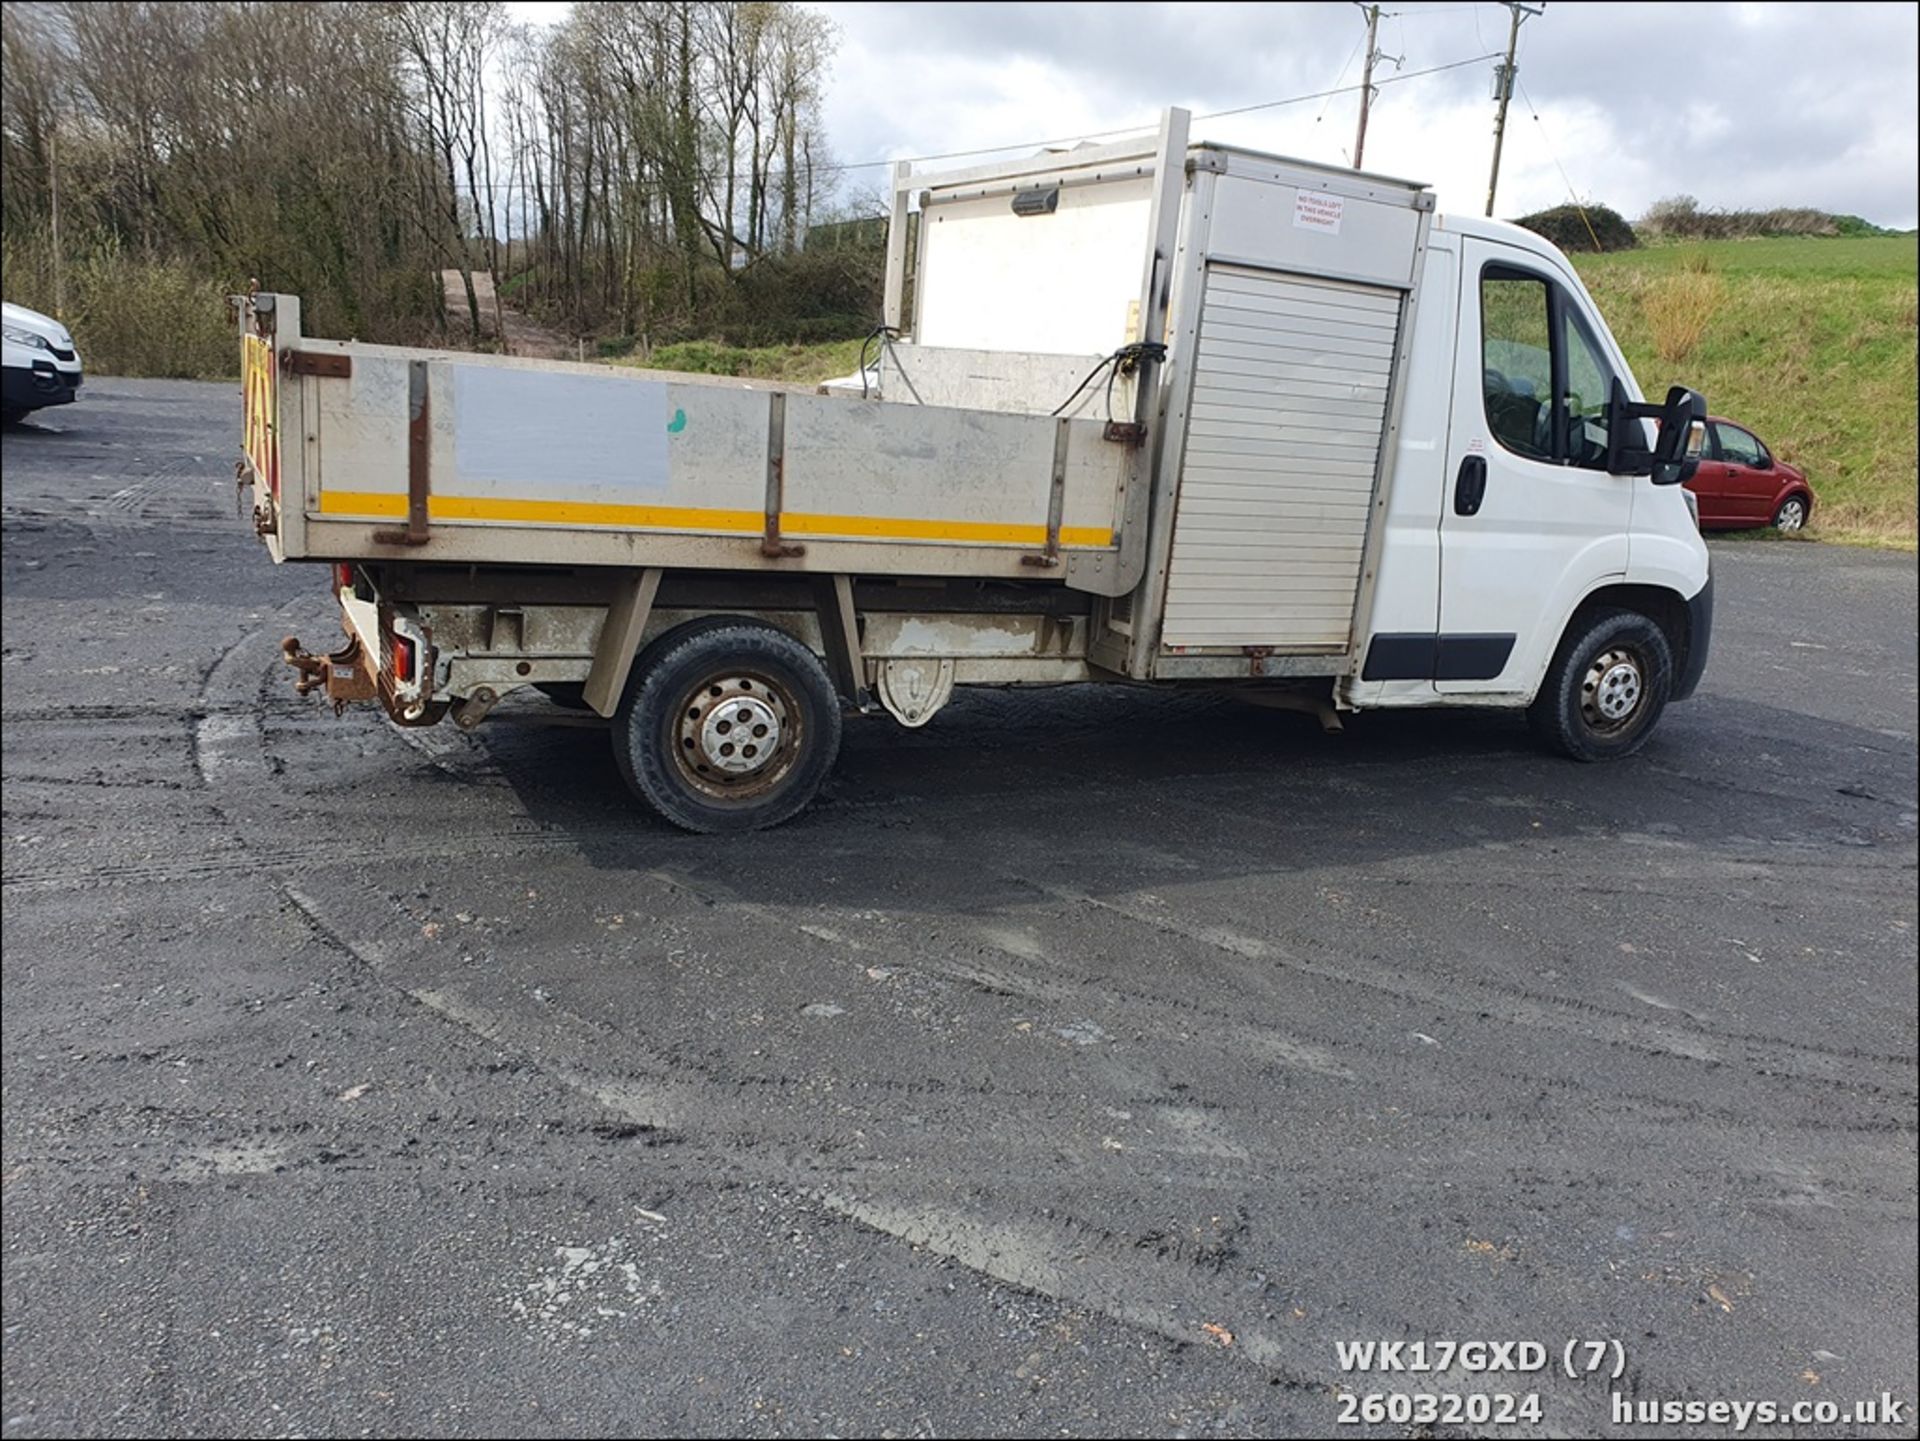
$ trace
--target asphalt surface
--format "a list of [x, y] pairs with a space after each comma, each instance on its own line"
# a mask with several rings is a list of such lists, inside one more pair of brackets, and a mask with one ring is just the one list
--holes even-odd
[[[626, 800], [603, 736], [518, 705], [474, 733], [401, 734], [367, 707], [340, 717], [292, 694], [278, 641], [335, 634], [319, 569], [272, 566], [234, 507], [238, 401], [230, 386], [90, 379], [83, 402], [4, 436], [4, 1434], [1326, 1434], [1346, 1392], [1537, 1393], [1539, 1424], [1339, 1427], [1344, 1434], [1620, 1434], [1606, 1399], [1905, 1400], [1909, 1436], [1916, 1393], [1916, 579], [1914, 558], [1803, 544], [1715, 543], [1720, 627], [1704, 687], [1632, 762], [1585, 768], [1532, 751], [1516, 718], [1470, 712], [1359, 718], [1345, 735], [1217, 699], [1089, 689], [963, 696], [922, 732], [851, 721], [837, 777], [814, 811], [770, 834], [712, 840], [671, 833]], [[1555, 1359], [1545, 1374], [1344, 1375], [1337, 1341], [1537, 1340]], [[1568, 1338], [1622, 1342], [1621, 1380], [1557, 1373]]]

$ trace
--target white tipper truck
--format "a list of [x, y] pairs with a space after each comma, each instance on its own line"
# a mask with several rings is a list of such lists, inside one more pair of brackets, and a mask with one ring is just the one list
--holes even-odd
[[958, 686], [1085, 683], [1231, 688], [1253, 701], [1317, 712], [1461, 705], [1525, 708], [1542, 741], [1582, 761], [1631, 754], [1704, 671], [1713, 614], [1708, 558], [1681, 482], [1701, 397], [1679, 386], [1650, 406], [1567, 259], [1541, 237], [1505, 223], [1438, 217], [1423, 185], [1189, 140], [1187, 114], [1170, 109], [1154, 135], [938, 174], [896, 166], [878, 363], [855, 384], [821, 388], [324, 340], [303, 335], [294, 296], [234, 296], [244, 366], [244, 484], [272, 558], [328, 563], [348, 640], [329, 655], [286, 644], [301, 690], [381, 702], [394, 723], [478, 725], [505, 692], [525, 685], [608, 718], [618, 766], [636, 794], [668, 821], [696, 832], [767, 827], [803, 809], [835, 763], [844, 713], [881, 710], [908, 727], [928, 723]]

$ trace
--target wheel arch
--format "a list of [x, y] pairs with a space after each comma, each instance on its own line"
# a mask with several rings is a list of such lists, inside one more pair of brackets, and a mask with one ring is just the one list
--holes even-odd
[[1600, 586], [1583, 597], [1563, 626], [1553, 654], [1557, 657], [1567, 638], [1599, 612], [1605, 610], [1625, 610], [1641, 614], [1659, 626], [1672, 652], [1676, 678], [1697, 674], [1692, 663], [1695, 639], [1693, 609], [1684, 597], [1668, 587], [1646, 583], [1620, 582]]

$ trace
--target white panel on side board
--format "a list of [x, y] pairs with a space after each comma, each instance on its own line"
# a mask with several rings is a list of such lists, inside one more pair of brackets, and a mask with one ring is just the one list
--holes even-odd
[[463, 364], [454, 366], [453, 394], [454, 468], [451, 490], [460, 495], [544, 499], [656, 498], [665, 494], [670, 484], [668, 452], [670, 416], [667, 384], [614, 373], [605, 376], [496, 369]]

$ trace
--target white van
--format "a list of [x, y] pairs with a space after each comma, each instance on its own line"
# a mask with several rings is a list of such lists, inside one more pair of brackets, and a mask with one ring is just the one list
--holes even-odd
[[4, 420], [10, 425], [30, 410], [74, 402], [82, 380], [82, 364], [69, 331], [54, 318], [9, 302], [0, 307], [4, 316]]
[[675, 824], [703, 832], [771, 825], [803, 808], [834, 762], [843, 707], [925, 725], [959, 686], [1096, 682], [1220, 689], [1321, 715], [1382, 708], [1481, 705], [1525, 710], [1543, 741], [1582, 761], [1631, 754], [1701, 678], [1713, 620], [1708, 557], [1687, 502], [1684, 442], [1706, 405], [1682, 387], [1649, 406], [1575, 271], [1548, 241], [1516, 226], [1436, 215], [1431, 191], [1404, 181], [1188, 140], [1184, 113], [1168, 111], [1157, 136], [947, 172], [896, 174], [878, 380], [824, 394], [774, 384], [357, 344], [303, 336], [294, 296], [235, 296], [246, 357], [246, 452], [256, 528], [277, 560], [330, 561], [348, 643], [328, 656], [288, 648], [303, 690], [382, 702], [397, 723], [478, 725], [506, 691], [529, 685], [609, 717], [618, 764], [637, 795]]

